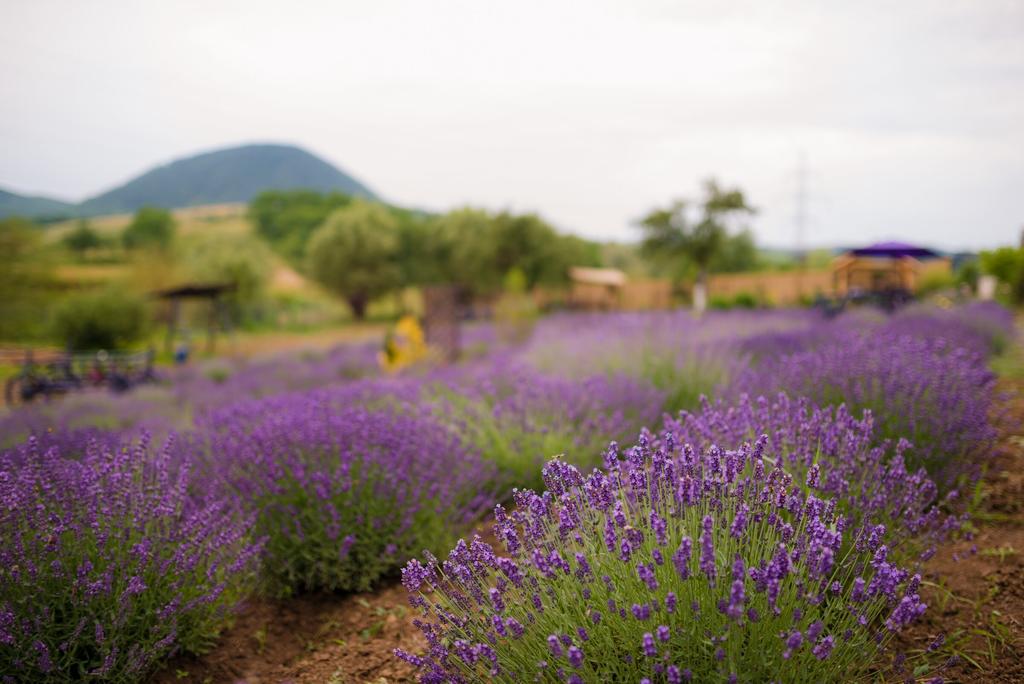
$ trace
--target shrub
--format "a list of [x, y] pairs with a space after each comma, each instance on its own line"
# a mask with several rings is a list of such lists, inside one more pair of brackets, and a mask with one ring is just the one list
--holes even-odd
[[65, 299], [56, 309], [53, 321], [53, 333], [55, 338], [75, 350], [113, 349], [122, 348], [141, 339], [146, 330], [148, 322], [143, 299], [115, 290], [108, 290], [103, 292], [78, 294]]
[[740, 309], [751, 310], [761, 308], [767, 308], [768, 302], [764, 299], [755, 294], [747, 292], [739, 292], [732, 296], [722, 295], [713, 296], [709, 298], [708, 308], [715, 310], [725, 310]]
[[767, 360], [741, 374], [731, 388], [735, 396], [744, 392], [754, 396], [782, 391], [794, 396], [806, 396], [818, 405], [845, 405], [853, 413], [872, 411], [879, 439], [907, 439], [915, 446], [907, 455], [907, 466], [912, 470], [923, 466], [940, 487], [947, 490], [963, 477], [976, 476], [980, 459], [990, 455], [996, 434], [988, 419], [995, 391], [995, 378], [982, 356], [962, 348], [952, 347], [943, 339], [922, 339], [878, 331], [858, 334], [806, 351]]
[[335, 591], [368, 590], [382, 577], [397, 570], [416, 552], [445, 546], [478, 517], [489, 499], [479, 483], [493, 480], [492, 469], [437, 422], [398, 407], [361, 408], [367, 397], [352, 393], [311, 392], [246, 402], [212, 412], [200, 420], [196, 447], [205, 448], [218, 479], [226, 488], [225, 496], [237, 498], [255, 512], [255, 532], [266, 539], [263, 562], [264, 585], [273, 594], [281, 596], [316, 590]]
[[666, 417], [664, 428], [678, 444], [689, 444], [701, 452], [717, 444], [739, 447], [744, 443], [753, 443], [764, 435], [766, 450], [799, 483], [833, 498], [844, 517], [848, 543], [879, 534], [891, 553], [906, 562], [917, 563], [929, 558], [961, 521], [955, 516], [944, 513], [958, 494], [952, 491], [940, 502], [937, 487], [924, 470], [907, 471], [904, 455], [913, 446], [903, 439], [893, 446], [875, 439], [874, 418], [867, 410], [859, 419], [849, 413], [845, 406], [818, 408], [805, 399], [792, 399], [781, 393], [772, 399], [743, 397], [734, 405], [704, 400], [702, 409], [696, 413], [682, 412], [676, 418]]
[[104, 242], [103, 238], [93, 229], [85, 219], [80, 219], [73, 230], [65, 235], [61, 241], [64, 246], [79, 256], [83, 255], [90, 250], [103, 246]]
[[125, 229], [122, 235], [123, 245], [128, 249], [138, 249], [143, 248], [165, 250], [170, 246], [174, 238], [176, 227], [173, 217], [167, 210], [153, 207], [143, 207], [137, 211], [132, 221]]
[[420, 670], [423, 682], [622, 681], [771, 681], [785, 672], [788, 681], [848, 681], [868, 673], [877, 654], [898, 631], [925, 611], [918, 595], [919, 579], [887, 560], [887, 547], [872, 538], [841, 556], [844, 530], [834, 501], [804, 493], [781, 468], [769, 466], [758, 449], [733, 452], [679, 450], [667, 434], [664, 449], [652, 450], [644, 439], [621, 460], [612, 451], [606, 467], [585, 478], [574, 468], [555, 459], [544, 468], [545, 494], [518, 491], [513, 513], [497, 507], [495, 533], [510, 555], [502, 558], [478, 538], [469, 544], [460, 541], [444, 563], [411, 561], [402, 574], [412, 604], [424, 613], [419, 625], [430, 646], [425, 656], [395, 651]]
[[733, 299], [734, 306], [737, 308], [748, 309], [754, 309], [761, 305], [761, 300], [754, 294], [746, 292], [736, 293]]
[[225, 504], [197, 491], [187, 463], [173, 463], [169, 449], [153, 452], [145, 439], [130, 448], [111, 450], [94, 443], [71, 460], [55, 448], [40, 450], [34, 440], [0, 456], [0, 681], [58, 682], [92, 680], [115, 682], [142, 681], [157, 662], [179, 649], [196, 652], [208, 647], [223, 623], [228, 611], [250, 580], [256, 548], [246, 540], [249, 524]]

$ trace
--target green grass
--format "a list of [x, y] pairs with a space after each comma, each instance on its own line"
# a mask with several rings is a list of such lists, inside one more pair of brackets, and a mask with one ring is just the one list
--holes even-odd
[[1011, 345], [1002, 353], [992, 359], [991, 364], [992, 370], [1000, 377], [1006, 379], [1017, 380], [1024, 379], [1024, 355], [1019, 346]]

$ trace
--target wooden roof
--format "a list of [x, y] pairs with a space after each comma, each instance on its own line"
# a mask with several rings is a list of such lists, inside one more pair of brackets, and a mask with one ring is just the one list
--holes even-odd
[[234, 283], [206, 284], [194, 284], [187, 284], [154, 292], [152, 296], [162, 299], [193, 298], [213, 298], [223, 293], [231, 291], [235, 289]]
[[601, 285], [619, 287], [625, 285], [627, 278], [624, 272], [617, 269], [585, 267], [570, 267], [569, 272], [570, 280], [577, 283]]

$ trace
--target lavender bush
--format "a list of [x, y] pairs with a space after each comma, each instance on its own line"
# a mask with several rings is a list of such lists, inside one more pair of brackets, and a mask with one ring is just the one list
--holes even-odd
[[524, 357], [547, 372], [578, 378], [600, 373], [630, 377], [653, 386], [665, 395], [664, 408], [669, 411], [697, 408], [701, 395], [713, 395], [732, 378], [744, 364], [743, 341], [751, 337], [775, 334], [800, 334], [817, 321], [815, 315], [802, 311], [766, 312], [713, 312], [699, 319], [684, 311], [554, 316], [542, 323]]
[[967, 349], [983, 357], [999, 353], [1004, 349], [1012, 333], [1013, 325], [1012, 312], [994, 302], [977, 302], [968, 305], [947, 309], [918, 305], [900, 311], [887, 320], [883, 326], [884, 332], [899, 335], [908, 335], [924, 339], [943, 339], [948, 346]]
[[245, 402], [211, 413], [201, 419], [193, 444], [209, 456], [210, 463], [228, 496], [239, 500], [256, 515], [255, 532], [266, 539], [263, 558], [263, 574], [267, 590], [281, 596], [309, 590], [345, 591], [369, 589], [381, 577], [400, 568], [408, 558], [424, 549], [439, 549], [448, 544], [479, 516], [491, 498], [481, 483], [494, 481], [493, 469], [451, 432], [430, 417], [391, 405], [368, 409], [353, 402], [351, 393], [316, 392]]
[[0, 682], [141, 681], [159, 660], [178, 650], [200, 651], [209, 646], [223, 624], [229, 608], [251, 584], [257, 547], [248, 541], [249, 523], [227, 504], [197, 490], [188, 464], [174, 461], [168, 448], [156, 452], [144, 439], [129, 448], [113, 450], [94, 442], [70, 460], [54, 447], [41, 451], [34, 440], [0, 457]]
[[509, 360], [504, 363], [491, 363], [458, 370], [448, 375], [440, 385], [431, 384], [427, 395], [440, 393], [435, 409], [439, 417], [497, 466], [503, 486], [538, 486], [541, 467], [548, 458], [559, 455], [581, 467], [598, 465], [608, 439], [625, 439], [661, 416], [665, 395], [645, 383], [623, 376], [598, 375], [576, 380], [540, 372], [528, 366]]
[[810, 350], [767, 360], [741, 374], [732, 386], [731, 394], [770, 395], [782, 391], [795, 396], [805, 396], [820, 405], [845, 405], [855, 414], [867, 409], [873, 413], [878, 436], [896, 441], [904, 437], [915, 446], [907, 454], [908, 468], [924, 467], [939, 485], [947, 490], [964, 477], [973, 477], [978, 470], [979, 460], [991, 452], [996, 434], [989, 420], [996, 381], [983, 356], [963, 348], [950, 346], [944, 339], [926, 339], [875, 331], [849, 335], [845, 339]]
[[497, 507], [495, 530], [509, 555], [501, 558], [483, 541], [460, 542], [443, 563], [410, 561], [402, 575], [413, 605], [423, 612], [419, 625], [430, 646], [427, 654], [395, 653], [419, 668], [421, 682], [524, 681], [610, 682], [755, 681], [848, 681], [865, 675], [890, 638], [925, 611], [918, 594], [920, 578], [890, 562], [886, 545], [869, 538], [840, 555], [847, 523], [833, 500], [805, 493], [779, 465], [773, 466], [762, 456], [763, 440], [753, 449], [698, 454], [689, 448], [679, 449], [669, 432], [655, 450], [644, 439], [621, 460], [612, 451], [605, 466], [585, 478], [573, 467], [556, 460], [544, 467], [546, 493], [518, 492], [513, 512]]
[[925, 561], [961, 522], [958, 517], [943, 512], [954, 509], [955, 489], [940, 499], [937, 487], [923, 468], [911, 472], [906, 465], [905, 454], [914, 447], [904, 439], [893, 445], [875, 438], [874, 417], [868, 410], [859, 418], [852, 416], [845, 406], [817, 408], [806, 399], [792, 399], [781, 393], [770, 400], [762, 396], [754, 400], [744, 394], [734, 405], [704, 400], [701, 411], [666, 418], [664, 428], [678, 444], [690, 444], [702, 452], [717, 444], [735, 447], [754, 442], [763, 434], [766, 440], [766, 461], [778, 464], [794, 477], [794, 481], [834, 499], [847, 521], [847, 543], [874, 536], [886, 543], [892, 555], [910, 563]]

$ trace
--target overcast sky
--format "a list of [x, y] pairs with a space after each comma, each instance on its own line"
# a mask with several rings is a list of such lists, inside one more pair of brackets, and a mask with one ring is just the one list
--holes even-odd
[[793, 246], [800, 150], [806, 154], [808, 245], [833, 245], [899, 238], [950, 248], [976, 248], [1016, 242], [1024, 225], [1024, 3], [1019, 0], [828, 2], [488, 1], [381, 0], [363, 1], [0, 0], [0, 188], [78, 199], [109, 188], [156, 164], [197, 151], [252, 141], [294, 142], [330, 160], [393, 202], [438, 210], [464, 204], [538, 211], [562, 230], [602, 239], [636, 239], [635, 221], [653, 206], [694, 194], [707, 175], [742, 187], [761, 211], [751, 224], [762, 245]]

